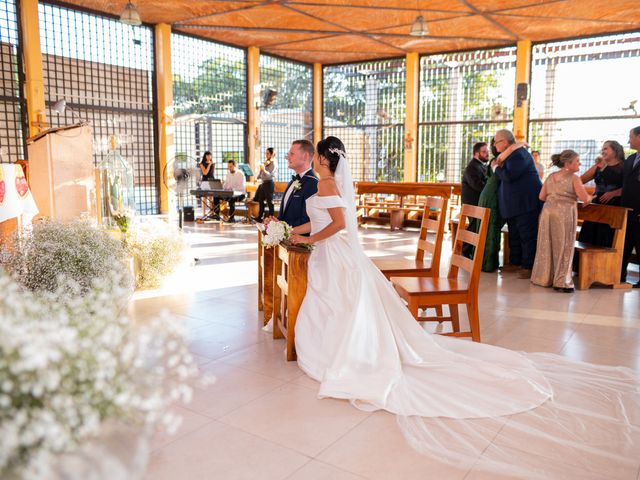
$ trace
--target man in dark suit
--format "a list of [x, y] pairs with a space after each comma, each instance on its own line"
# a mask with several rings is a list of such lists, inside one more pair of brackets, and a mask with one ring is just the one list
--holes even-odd
[[294, 227], [308, 223], [310, 221], [306, 211], [306, 200], [313, 195], [317, 193], [318, 178], [312, 169], [312, 165], [315, 149], [312, 143], [307, 140], [296, 140], [292, 144], [287, 156], [288, 167], [297, 173], [293, 176], [286, 189], [280, 207], [278, 220], [283, 221]]
[[[640, 146], [640, 126], [631, 129], [629, 136], [629, 143], [632, 149], [636, 150], [636, 153], [630, 155], [625, 161], [623, 167], [623, 178], [621, 206], [632, 210], [628, 213], [624, 249], [622, 262], [621, 281], [625, 283], [627, 275], [627, 269], [630, 257], [633, 250], [635, 247], [636, 257], [640, 259]], [[640, 288], [640, 281], [634, 284], [634, 288]]]
[[[541, 202], [539, 196], [542, 185], [532, 157], [525, 148], [516, 148], [505, 158], [498, 161], [495, 172], [501, 182], [498, 194], [500, 214], [507, 221], [509, 233], [510, 263], [512, 267], [503, 270], [515, 269], [519, 266], [519, 278], [530, 278], [536, 251], [538, 228], [538, 219], [541, 208]], [[494, 140], [497, 151], [502, 153], [515, 143], [515, 138], [512, 132], [508, 130], [499, 130], [496, 134]]]
[[[486, 171], [486, 163], [489, 157], [489, 152], [487, 143], [483, 142], [478, 142], [473, 147], [473, 157], [466, 167], [464, 171], [461, 183], [461, 198], [462, 204], [465, 204], [477, 206], [479, 199], [481, 193], [487, 180]], [[464, 243], [462, 249], [462, 254], [467, 257], [472, 259], [474, 249], [470, 244]], [[469, 224], [468, 229], [474, 232], [478, 230], [476, 219], [472, 219]]]
[[461, 183], [461, 200], [463, 204], [467, 204], [477, 206], [479, 198], [487, 179], [486, 172], [486, 163], [489, 158], [489, 152], [487, 143], [483, 142], [478, 142], [473, 147], [473, 158], [467, 165], [464, 171]]

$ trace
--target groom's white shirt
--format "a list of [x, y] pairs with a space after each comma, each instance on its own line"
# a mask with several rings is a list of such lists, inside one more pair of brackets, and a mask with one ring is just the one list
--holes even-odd
[[[282, 210], [282, 211], [286, 210], [287, 205], [290, 197], [293, 191], [293, 188], [289, 188], [286, 192], [282, 205], [283, 205]], [[302, 179], [308, 172], [312, 170], [312, 167], [308, 168], [304, 173], [300, 174], [300, 178]]]

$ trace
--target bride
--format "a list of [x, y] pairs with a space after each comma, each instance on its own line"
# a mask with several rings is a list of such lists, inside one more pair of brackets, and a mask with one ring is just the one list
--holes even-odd
[[[309, 259], [307, 293], [298, 314], [296, 326], [296, 348], [300, 369], [320, 383], [319, 396], [349, 400], [357, 408], [369, 411], [383, 409], [396, 414], [404, 434], [413, 447], [438, 459], [458, 464], [478, 461], [475, 467], [525, 478], [603, 478], [597, 468], [603, 458], [637, 471], [640, 461], [640, 407], [638, 379], [630, 370], [586, 364], [550, 354], [526, 354], [492, 346], [427, 333], [413, 317], [391, 285], [367, 257], [358, 240], [353, 183], [343, 143], [337, 137], [328, 137], [318, 143], [314, 170], [319, 174], [318, 193], [307, 200], [309, 223], [296, 227], [291, 240], [316, 245]], [[546, 453], [544, 463], [538, 459], [535, 447], [542, 444]], [[556, 455], [556, 462], [548, 461], [547, 455]]]

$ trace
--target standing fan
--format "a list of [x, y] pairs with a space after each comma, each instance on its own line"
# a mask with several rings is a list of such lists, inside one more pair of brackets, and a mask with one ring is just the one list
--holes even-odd
[[163, 182], [167, 189], [175, 193], [177, 200], [177, 206], [179, 214], [179, 227], [182, 228], [184, 206], [190, 190], [197, 187], [196, 186], [200, 173], [197, 167], [197, 163], [196, 159], [186, 154], [179, 153], [175, 155], [165, 166], [163, 172]]

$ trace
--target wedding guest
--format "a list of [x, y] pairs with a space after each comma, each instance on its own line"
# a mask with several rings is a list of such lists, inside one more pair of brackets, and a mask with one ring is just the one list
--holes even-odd
[[253, 200], [259, 203], [259, 215], [253, 219], [258, 222], [262, 222], [265, 210], [265, 201], [269, 209], [269, 216], [274, 216], [274, 209], [273, 198], [275, 187], [275, 180], [277, 165], [274, 147], [268, 147], [265, 153], [265, 163], [260, 165], [260, 171], [257, 178], [260, 182]]
[[[489, 155], [487, 144], [484, 142], [478, 142], [473, 147], [473, 157], [466, 167], [463, 174], [461, 184], [461, 200], [462, 204], [477, 206], [480, 195], [486, 182], [486, 165]], [[465, 243], [462, 249], [462, 254], [467, 257], [471, 258], [473, 254], [474, 249], [472, 245]], [[467, 229], [473, 231], [477, 231], [477, 219], [472, 219]]]
[[461, 200], [463, 204], [467, 204], [477, 206], [480, 195], [485, 185], [487, 179], [486, 174], [487, 167], [486, 165], [489, 158], [489, 152], [487, 143], [483, 142], [478, 142], [473, 147], [473, 157], [466, 167], [463, 174], [461, 184]]
[[537, 150], [533, 150], [531, 153], [532, 158], [533, 158], [536, 169], [537, 170], [541, 180], [544, 178], [545, 169], [543, 164], [540, 161], [540, 152]]
[[[583, 184], [595, 180], [595, 191], [593, 203], [598, 203], [619, 206], [621, 199], [621, 191], [623, 176], [624, 148], [616, 141], [609, 140], [604, 142], [600, 154], [597, 158], [595, 164], [580, 177]], [[609, 225], [600, 223], [585, 221], [582, 225], [578, 240], [593, 245], [611, 247], [613, 241], [614, 231]]]
[[536, 245], [538, 229], [538, 218], [541, 206], [538, 196], [542, 185], [532, 157], [524, 147], [517, 147], [514, 135], [511, 131], [504, 129], [495, 133], [495, 146], [500, 155], [496, 163], [495, 174], [500, 179], [499, 196], [500, 215], [507, 221], [509, 232], [510, 265], [504, 267], [502, 271], [519, 270], [519, 278], [525, 279], [530, 278], [536, 251]]
[[[631, 209], [627, 217], [627, 223], [621, 275], [621, 281], [625, 283], [627, 276], [627, 269], [631, 254], [635, 247], [636, 257], [640, 259], [640, 126], [632, 129], [629, 134], [629, 146], [637, 152], [630, 155], [625, 161], [623, 167], [623, 183], [621, 193], [621, 206]], [[640, 288], [640, 281], [634, 284], [634, 288]]]
[[225, 221], [231, 223], [235, 222], [235, 202], [244, 200], [246, 191], [246, 185], [245, 176], [243, 172], [237, 169], [237, 166], [235, 160], [228, 160], [228, 173], [225, 178], [223, 186], [223, 190], [230, 190], [236, 192], [242, 192], [237, 195], [230, 197], [227, 201], [229, 209], [228, 213], [228, 217]]
[[577, 225], [577, 198], [588, 205], [592, 198], [586, 191], [580, 178], [576, 174], [581, 166], [579, 156], [574, 150], [565, 150], [558, 154], [552, 155], [552, 163], [561, 170], [550, 175], [545, 182], [538, 197], [545, 203], [540, 216], [536, 255], [531, 278], [532, 283], [545, 287], [553, 286], [554, 290], [568, 293], [574, 291], [574, 286], [572, 278], [572, 267]]
[[[489, 272], [493, 272], [497, 270], [499, 266], [499, 259], [501, 230], [505, 222], [500, 215], [498, 200], [498, 193], [500, 181], [491, 168], [487, 168], [487, 180], [478, 200], [478, 206], [490, 209], [490, 214], [487, 231], [482, 267], [482, 271]], [[498, 154], [492, 138], [490, 147], [493, 157], [492, 164], [497, 161]]]

